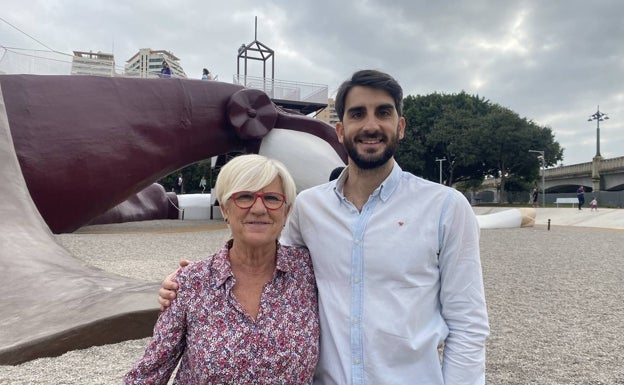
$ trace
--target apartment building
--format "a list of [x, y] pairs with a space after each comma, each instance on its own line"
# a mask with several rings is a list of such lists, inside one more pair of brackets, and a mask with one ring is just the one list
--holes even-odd
[[335, 102], [333, 98], [328, 98], [328, 102], [327, 107], [317, 114], [316, 118], [325, 122], [331, 125], [331, 126], [335, 126], [339, 119], [337, 113], [335, 109]]
[[171, 52], [163, 50], [153, 50], [149, 48], [144, 48], [140, 50], [125, 63], [125, 76], [146, 78], [159, 77], [162, 67], [163, 61], [166, 61], [171, 69], [172, 77], [186, 78], [187, 77], [179, 62], [180, 60]]
[[72, 59], [71, 75], [90, 75], [110, 77], [115, 75], [115, 68], [114, 55], [110, 53], [94, 52], [73, 51], [74, 55]]

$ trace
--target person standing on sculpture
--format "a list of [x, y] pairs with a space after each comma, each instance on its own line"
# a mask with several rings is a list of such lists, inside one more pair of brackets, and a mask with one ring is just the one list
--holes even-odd
[[578, 208], [580, 211], [582, 208], [582, 207], [585, 202], [585, 196], [584, 198], [585, 191], [583, 186], [581, 184], [577, 190]]
[[204, 68], [203, 67], [202, 74], [202, 80], [213, 80], [213, 78], [208, 69]]
[[[484, 385], [485, 381], [485, 345], [489, 330], [480, 259], [478, 222], [467, 199], [455, 189], [425, 180], [403, 171], [394, 159], [397, 143], [404, 137], [406, 122], [402, 114], [402, 88], [390, 75], [374, 70], [357, 71], [337, 91], [335, 106], [340, 120], [336, 125], [337, 135], [349, 154], [348, 165], [337, 180], [300, 192], [280, 242], [292, 245], [307, 245], [311, 254], [318, 286], [321, 327], [321, 351], [315, 375], [315, 385], [358, 384]], [[161, 306], [167, 306], [177, 285], [168, 277], [159, 293]]]
[[171, 70], [168, 64], [165, 60], [163, 60], [162, 65], [161, 71], [160, 73], [160, 77], [165, 78], [170, 78], [171, 76]]

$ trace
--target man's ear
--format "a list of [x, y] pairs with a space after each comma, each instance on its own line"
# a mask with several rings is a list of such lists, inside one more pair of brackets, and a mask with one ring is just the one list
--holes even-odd
[[405, 133], [406, 121], [404, 117], [400, 117], [400, 119], [398, 123], [398, 139], [400, 140], [404, 138]]
[[337, 136], [340, 143], [343, 143], [344, 137], [344, 127], [342, 123], [343, 122], [337, 122], [335, 127]]

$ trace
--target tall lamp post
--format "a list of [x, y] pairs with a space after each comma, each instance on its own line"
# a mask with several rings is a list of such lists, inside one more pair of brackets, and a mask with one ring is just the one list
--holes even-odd
[[439, 183], [442, 184], [442, 162], [447, 160], [445, 159], [447, 158], [438, 158], [436, 157], [435, 161], [439, 162]]
[[530, 153], [536, 153], [541, 154], [537, 157], [541, 161], [542, 181], [542, 207], [546, 208], [545, 207], [545, 151], [541, 150], [529, 150]]
[[592, 191], [595, 193], [599, 193], [600, 187], [600, 175], [602, 159], [600, 152], [600, 122], [609, 119], [608, 115], [599, 111], [599, 105], [596, 112], [588, 117], [588, 121], [592, 121], [595, 120], [597, 125], [596, 132], [596, 154], [592, 161]]
[[595, 120], [597, 124], [596, 138], [596, 157], [601, 157], [600, 150], [600, 130], [599, 125], [600, 121], [608, 120], [610, 118], [604, 113], [600, 112], [599, 107], [598, 105], [597, 110], [597, 112], [591, 115], [588, 119], [588, 121], [592, 121]]

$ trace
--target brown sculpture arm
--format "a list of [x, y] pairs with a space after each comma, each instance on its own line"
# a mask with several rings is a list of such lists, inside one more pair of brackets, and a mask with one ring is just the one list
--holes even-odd
[[69, 76], [0, 75], [0, 83], [15, 148], [30, 193], [41, 214], [53, 232], [71, 232], [166, 175], [189, 164], [233, 151], [257, 152], [262, 138], [274, 127], [300, 130], [319, 136], [330, 143], [340, 155], [345, 155], [330, 125], [308, 117], [286, 114], [278, 110], [263, 92], [227, 83], [179, 79], [143, 79]]
[[304, 115], [296, 114], [285, 110], [277, 106], [278, 116], [275, 126], [277, 128], [287, 128], [294, 130], [308, 133], [316, 136], [324, 140], [330, 144], [346, 165], [348, 158], [347, 153], [343, 145], [339, 142], [335, 132], [335, 128], [324, 122]]
[[210, 81], [209, 89], [205, 82], [175, 79], [140, 79], [68, 76], [24, 76], [0, 76], [9, 122], [17, 155], [32, 198], [53, 232], [73, 231], [93, 218], [149, 185], [160, 177], [188, 164], [233, 150], [244, 148], [244, 144], [229, 126], [225, 115], [226, 105], [231, 95], [243, 87]]

